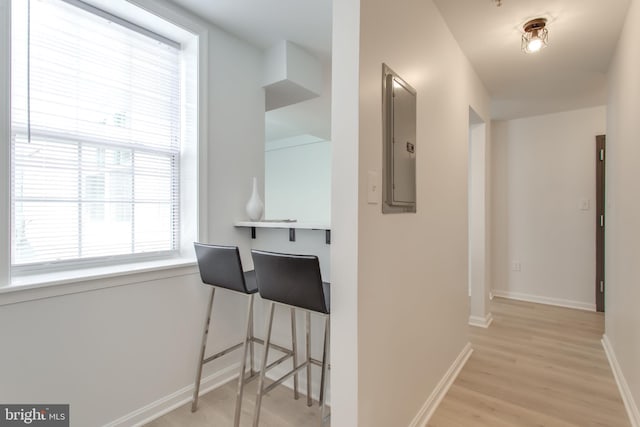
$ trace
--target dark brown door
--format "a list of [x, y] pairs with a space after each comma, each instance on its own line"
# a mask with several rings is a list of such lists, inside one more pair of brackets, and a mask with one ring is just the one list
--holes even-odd
[[605, 281], [605, 259], [604, 255], [605, 247], [605, 167], [606, 139], [605, 135], [598, 135], [596, 138], [596, 231], [596, 308], [598, 312], [604, 312]]

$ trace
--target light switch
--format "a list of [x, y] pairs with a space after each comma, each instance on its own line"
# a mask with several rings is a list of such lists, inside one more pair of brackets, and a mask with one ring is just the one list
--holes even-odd
[[379, 204], [380, 194], [378, 179], [378, 173], [375, 171], [368, 171], [367, 187], [368, 199], [368, 204]]
[[582, 199], [581, 202], [580, 209], [584, 211], [586, 211], [590, 209], [590, 200], [588, 199]]

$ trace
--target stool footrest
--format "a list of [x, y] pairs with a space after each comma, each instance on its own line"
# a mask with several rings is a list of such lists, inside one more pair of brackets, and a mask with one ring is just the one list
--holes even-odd
[[239, 343], [221, 351], [205, 359], [204, 359], [203, 363], [207, 363], [225, 355], [233, 351], [242, 347], [244, 343]]
[[[293, 351], [292, 350], [285, 347], [280, 346], [271, 342], [270, 343], [269, 345], [270, 349], [275, 349], [279, 351], [289, 355], [293, 355]], [[264, 345], [264, 340], [257, 338], [253, 337], [253, 341], [259, 344]]]
[[[236, 350], [242, 348], [244, 342], [241, 342], [225, 349], [213, 355], [208, 357], [201, 362], [204, 364], [208, 363]], [[290, 357], [293, 355], [293, 351], [284, 347], [280, 346], [276, 344], [270, 343], [270, 347], [284, 353]], [[254, 337], [249, 340], [256, 343], [264, 345], [264, 340]]]
[[[264, 388], [263, 394], [268, 392], [274, 388], [279, 385], [287, 379], [292, 376], [299, 371], [307, 367], [308, 363], [307, 360], [300, 365], [288, 372], [268, 386]], [[267, 370], [271, 369], [271, 365], [267, 366]]]
[[319, 366], [317, 367], [321, 367], [323, 366], [321, 361], [317, 360], [318, 359], [311, 358], [310, 360], [312, 365]]
[[284, 355], [275, 361], [270, 364], [267, 365], [266, 370], [267, 371], [279, 365], [288, 359], [292, 357], [292, 355]]

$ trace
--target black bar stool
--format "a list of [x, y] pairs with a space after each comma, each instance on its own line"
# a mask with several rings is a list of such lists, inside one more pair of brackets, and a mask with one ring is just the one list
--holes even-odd
[[[238, 380], [236, 403], [234, 421], [234, 426], [239, 427], [244, 384], [258, 376], [254, 369], [254, 343], [264, 344], [263, 340], [254, 337], [253, 326], [253, 312], [254, 296], [258, 290], [256, 282], [255, 271], [243, 272], [239, 251], [237, 247], [194, 243], [195, 250], [202, 282], [213, 287], [208, 305], [204, 327], [199, 361], [196, 375], [192, 406], [192, 413], [197, 410], [198, 401], [203, 365], [227, 354], [239, 348], [243, 349]], [[216, 288], [220, 288], [249, 296], [244, 338], [242, 342], [225, 349], [209, 357], [205, 357], [207, 340]], [[272, 346], [285, 354], [272, 365], [281, 363], [289, 358], [293, 358], [293, 363], [297, 364], [296, 337], [295, 324], [292, 324], [292, 350], [272, 344]], [[250, 364], [249, 377], [245, 377], [247, 354], [248, 350], [250, 354]], [[298, 399], [298, 387], [297, 380], [294, 384], [294, 397]], [[292, 308], [292, 317], [294, 312]]]
[[[321, 408], [321, 425], [326, 419], [325, 415], [326, 379], [328, 364], [327, 360], [329, 340], [330, 300], [329, 283], [323, 282], [321, 276], [318, 258], [312, 255], [298, 255], [252, 250], [252, 254], [258, 287], [261, 297], [269, 302], [262, 365], [267, 367], [261, 370], [256, 400], [253, 426], [258, 427], [261, 407], [262, 396], [299, 371], [306, 368], [307, 378], [307, 405], [312, 406], [311, 389], [311, 365], [315, 364], [322, 368], [319, 401]], [[276, 304], [302, 310], [306, 313], [306, 361], [299, 365], [294, 362], [293, 369], [265, 388], [265, 374], [272, 366], [267, 364], [269, 350], [271, 346], [271, 335], [275, 308]], [[310, 321], [311, 313], [317, 314], [325, 318], [324, 344], [322, 360], [318, 361], [311, 358], [310, 349]]]

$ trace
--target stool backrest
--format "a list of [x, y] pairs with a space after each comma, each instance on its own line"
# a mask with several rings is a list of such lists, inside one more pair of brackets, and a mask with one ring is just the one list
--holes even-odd
[[301, 255], [285, 254], [255, 250], [251, 250], [260, 296], [266, 299], [309, 310], [328, 314], [329, 310], [326, 303], [318, 258], [313, 255]]
[[195, 250], [202, 282], [206, 284], [249, 294], [246, 284], [238, 248], [235, 246], [226, 246], [205, 244], [194, 242]]

